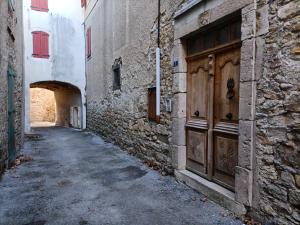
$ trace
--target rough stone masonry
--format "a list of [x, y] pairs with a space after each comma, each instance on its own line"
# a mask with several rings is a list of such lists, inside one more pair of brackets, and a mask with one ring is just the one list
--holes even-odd
[[267, 4], [269, 17], [269, 32], [259, 40], [265, 42], [265, 47], [262, 55], [263, 59], [262, 71], [257, 83], [256, 122], [257, 141], [256, 146], [256, 162], [257, 178], [259, 194], [259, 206], [258, 213], [269, 218], [274, 224], [280, 224], [284, 225], [300, 223], [300, 116], [300, 11], [300, 1], [277, 0], [268, 2], [260, 1], [259, 4]]
[[22, 1], [0, 1], [0, 175], [3, 171], [8, 155], [8, 135], [7, 137], [8, 129], [8, 111], [7, 107], [8, 95], [8, 87], [7, 72], [9, 66], [15, 73], [14, 101], [15, 115], [15, 135], [16, 149], [19, 150], [23, 142], [23, 129], [22, 108], [23, 102], [22, 98], [23, 74], [23, 68], [22, 61], [23, 63], [22, 21]]
[[[147, 119], [148, 106], [147, 93], [148, 87], [155, 85], [155, 54], [157, 29], [157, 8], [156, 1], [139, 1], [132, 5], [130, 1], [122, 1], [121, 5], [115, 1], [103, 2], [95, 7], [90, 15], [91, 8], [87, 7], [86, 27], [92, 26], [92, 37], [100, 41], [94, 44], [92, 56], [87, 62], [87, 128], [115, 142], [131, 153], [143, 159], [152, 161], [162, 169], [172, 173], [172, 138], [179, 138], [185, 146], [184, 132], [180, 135], [175, 135], [173, 125], [178, 117], [185, 117], [181, 99], [176, 99], [176, 90], [186, 89], [184, 79], [178, 79], [172, 72], [172, 57], [174, 44], [174, 15], [184, 2], [191, 5], [192, 12], [197, 4], [203, 5], [198, 16], [198, 23], [204, 26], [214, 17], [225, 15], [241, 10], [243, 15], [242, 24], [247, 26], [242, 27], [243, 42], [241, 62], [244, 66], [241, 72], [241, 84], [245, 87], [243, 91], [245, 114], [241, 125], [251, 124], [251, 132], [241, 129], [245, 138], [252, 134], [251, 143], [245, 140], [246, 150], [253, 149], [253, 153], [244, 152], [250, 157], [242, 160], [251, 162], [253, 177], [243, 185], [253, 185], [245, 200], [249, 214], [268, 224], [290, 225], [300, 223], [300, 155], [299, 151], [300, 109], [300, 0], [278, 0], [238, 1], [233, 5], [233, 1], [223, 0], [202, 1], [198, 0], [177, 1], [162, 1], [162, 24], [161, 37], [162, 55], [161, 102], [162, 112], [160, 124], [153, 123]], [[111, 67], [115, 59], [122, 57], [121, 78], [121, 90], [114, 91]], [[173, 100], [173, 114], [166, 112], [164, 101], [170, 96]], [[212, 2], [214, 9], [206, 10], [208, 2]], [[186, 27], [192, 26], [187, 19]], [[253, 72], [256, 77], [246, 76]], [[175, 83], [174, 78], [180, 81]]]
[[[131, 3], [128, 14], [130, 18], [126, 18], [126, 13], [122, 11], [126, 8], [125, 1], [119, 5], [114, 1], [109, 2], [103, 1], [95, 7], [94, 12], [86, 21], [86, 27], [92, 26], [92, 39], [100, 38], [100, 44], [92, 44], [93, 48], [92, 56], [87, 62], [87, 128], [115, 142], [131, 153], [145, 160], [152, 162], [166, 172], [173, 173], [172, 169], [170, 141], [172, 137], [171, 128], [171, 114], [165, 110], [165, 100], [172, 97], [172, 86], [173, 78], [172, 74], [171, 55], [174, 40], [173, 25], [173, 15], [183, 1], [177, 0], [162, 1], [161, 24], [161, 69], [161, 106], [162, 110], [160, 124], [148, 120], [148, 88], [155, 86], [155, 52], [157, 45], [157, 1], [140, 1], [136, 4]], [[113, 91], [111, 67], [115, 59], [121, 56], [123, 63], [121, 69], [121, 90]], [[112, 23], [116, 24], [114, 32], [122, 34], [114, 37], [109, 36], [111, 32], [109, 27]], [[108, 37], [106, 40], [101, 37], [105, 32]], [[114, 17], [110, 17], [116, 12], [122, 12]], [[98, 61], [104, 62], [99, 68]], [[102, 49], [101, 53], [97, 49]]]
[[39, 88], [31, 88], [30, 93], [31, 97], [30, 108], [31, 108], [30, 121], [31, 123], [38, 122], [49, 122], [53, 123], [56, 122], [56, 108], [55, 95], [53, 91], [45, 89]]

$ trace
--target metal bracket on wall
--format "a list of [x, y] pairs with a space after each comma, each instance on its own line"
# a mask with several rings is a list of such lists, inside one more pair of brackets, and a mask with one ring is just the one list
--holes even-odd
[[121, 65], [122, 67], [123, 62], [122, 61], [122, 57], [118, 57], [120, 58], [115, 59], [114, 63], [112, 67], [113, 69], [120, 68]]

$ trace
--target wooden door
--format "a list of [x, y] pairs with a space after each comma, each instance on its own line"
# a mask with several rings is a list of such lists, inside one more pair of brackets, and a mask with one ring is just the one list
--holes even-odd
[[231, 47], [208, 53], [200, 57], [188, 59], [187, 102], [187, 123], [186, 127], [187, 137], [187, 169], [203, 176], [230, 189], [234, 189], [235, 166], [237, 166], [238, 152], [238, 133], [239, 85], [240, 63], [240, 47], [234, 48]]
[[187, 126], [187, 168], [196, 173], [207, 174], [207, 170], [208, 164], [207, 160], [208, 156], [207, 148], [208, 130], [208, 95], [209, 89], [208, 85], [209, 81], [209, 61], [208, 57], [204, 57], [190, 62], [189, 66], [188, 85], [188, 90], [189, 90], [187, 94], [188, 98], [187, 114], [188, 119]]
[[229, 188], [234, 188], [235, 167], [237, 166], [238, 158], [238, 134], [239, 112], [239, 91], [240, 69], [240, 49], [234, 49], [230, 49], [223, 53], [217, 54], [215, 62], [214, 105], [214, 147], [213, 151], [214, 159], [214, 165], [213, 178], [218, 182]]

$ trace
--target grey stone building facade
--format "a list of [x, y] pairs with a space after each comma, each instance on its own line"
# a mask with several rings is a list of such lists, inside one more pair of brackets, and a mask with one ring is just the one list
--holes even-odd
[[[137, 155], [143, 159], [153, 161], [157, 166], [162, 167], [168, 172], [172, 172], [171, 152], [170, 148], [171, 142], [171, 114], [165, 110], [164, 103], [165, 99], [172, 97], [172, 77], [171, 54], [173, 46], [173, 15], [181, 1], [162, 1], [162, 8], [163, 14], [161, 20], [161, 30], [162, 62], [162, 112], [159, 124], [148, 120], [148, 88], [155, 86], [155, 55], [157, 31], [156, 32], [157, 1], [92, 1], [87, 1], [85, 25], [86, 29], [91, 28], [91, 57], [87, 59], [86, 65], [87, 87], [87, 123], [89, 129], [103, 135], [121, 145], [131, 153]], [[121, 88], [114, 91], [112, 67], [116, 59], [121, 59], [122, 63], [120, 70], [121, 76]]]
[[300, 26], [300, 2], [296, 0], [279, 0], [269, 1], [247, 0], [166, 0], [161, 1], [161, 44], [161, 113], [159, 122], [151, 119], [152, 92], [155, 85], [155, 53], [158, 22], [157, 11], [158, 6], [157, 1], [135, 0], [88, 0], [85, 6], [85, 27], [87, 35], [87, 46], [91, 47], [86, 59], [87, 93], [87, 128], [115, 142], [130, 153], [139, 157], [155, 168], [159, 169], [165, 173], [174, 173], [176, 178], [238, 214], [249, 214], [266, 224], [300, 224], [300, 155], [299, 151], [300, 141], [299, 131], [300, 113], [300, 47], [299, 43]]
[[256, 91], [255, 120], [256, 124], [255, 161], [255, 188], [258, 193], [255, 197], [255, 204], [258, 205], [262, 215], [269, 215], [274, 218], [275, 223], [282, 224], [296, 224], [300, 223], [299, 211], [300, 207], [300, 137], [299, 133], [300, 119], [300, 52], [299, 44], [300, 26], [300, 1], [280, 1], [271, 2], [265, 5], [261, 2], [258, 6], [265, 10], [267, 18], [265, 18], [266, 24], [269, 20], [268, 32], [260, 36], [256, 43], [264, 43], [263, 51], [257, 55], [257, 59], [261, 61], [256, 82]]
[[22, 1], [8, 0], [1, 0], [0, 3], [0, 77], [0, 156], [0, 173], [4, 171], [5, 166], [12, 162], [23, 143], [23, 96], [23, 47], [22, 12]]

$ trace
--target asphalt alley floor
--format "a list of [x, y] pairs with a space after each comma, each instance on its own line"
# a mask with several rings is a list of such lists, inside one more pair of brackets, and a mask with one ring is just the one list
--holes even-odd
[[32, 161], [26, 162], [14, 169], [6, 172], [0, 181], [0, 225], [7, 225], [242, 225], [241, 221], [235, 219], [231, 213], [209, 200], [205, 200], [204, 196], [177, 182], [174, 177], [162, 175], [156, 171], [152, 170], [135, 157], [129, 155], [113, 144], [107, 143], [101, 138], [90, 133], [57, 127], [50, 128], [38, 128], [34, 131], [42, 136], [41, 140], [26, 141], [25, 146], [21, 154], [32, 156]]

